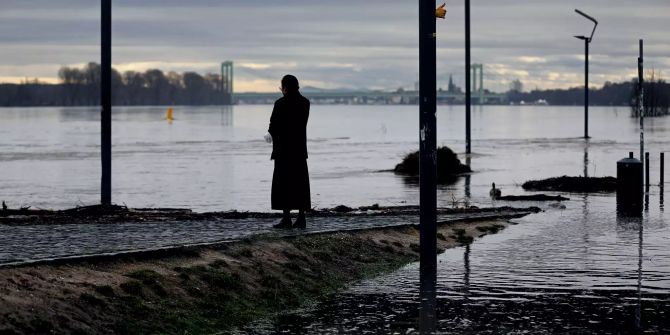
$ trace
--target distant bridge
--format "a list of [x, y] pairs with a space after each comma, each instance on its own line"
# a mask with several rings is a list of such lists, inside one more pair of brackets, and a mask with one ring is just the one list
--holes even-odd
[[[349, 92], [341, 91], [336, 91], [314, 92], [309, 91], [301, 93], [314, 103], [321, 104], [418, 104], [419, 100], [418, 91], [398, 91], [394, 92], [376, 91], [353, 91]], [[234, 93], [233, 100], [236, 104], [271, 104], [282, 95], [279, 92], [275, 93], [253, 92], [246, 92], [244, 93]], [[490, 93], [472, 95], [472, 104], [507, 104], [507, 98], [506, 94]], [[461, 104], [465, 103], [465, 94], [445, 91], [437, 91], [437, 100], [438, 104]]]
[[[418, 90], [378, 91], [325, 91], [306, 91], [302, 93], [314, 103], [319, 104], [419, 104], [419, 94]], [[233, 88], [233, 61], [226, 61], [221, 64], [221, 85], [224, 104], [271, 104], [282, 95], [278, 92], [267, 93], [263, 92], [256, 92], [234, 93]], [[481, 105], [488, 104], [507, 104], [507, 95], [485, 92], [483, 85], [483, 64], [473, 64], [472, 69], [474, 77], [471, 100], [473, 104]], [[465, 94], [454, 86], [450, 76], [449, 90], [438, 90], [437, 95], [437, 104], [465, 104]], [[479, 74], [479, 80], [475, 74]]]

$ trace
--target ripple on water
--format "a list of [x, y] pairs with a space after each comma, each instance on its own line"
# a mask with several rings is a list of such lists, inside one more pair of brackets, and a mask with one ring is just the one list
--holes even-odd
[[[613, 196], [590, 196], [593, 211], [586, 213], [574, 202], [563, 212], [546, 212], [521, 219], [523, 224], [512, 226], [495, 235], [487, 236], [469, 246], [450, 249], [439, 256], [437, 285], [436, 289], [438, 330], [444, 333], [460, 333], [466, 331], [481, 333], [533, 333], [580, 332], [625, 333], [643, 330], [650, 332], [670, 331], [670, 320], [666, 316], [670, 310], [670, 272], [668, 240], [669, 228], [653, 215], [647, 215], [642, 222], [620, 220], [606, 208], [613, 206]], [[294, 318], [279, 320], [266, 329], [249, 329], [253, 334], [280, 331], [319, 333], [335, 330], [345, 333], [374, 333], [375, 329], [401, 334], [418, 332], [417, 323], [419, 315], [418, 264], [410, 264], [393, 273], [358, 283], [344, 292], [333, 296], [310, 311]], [[354, 320], [356, 325], [355, 332], [348, 328]]]

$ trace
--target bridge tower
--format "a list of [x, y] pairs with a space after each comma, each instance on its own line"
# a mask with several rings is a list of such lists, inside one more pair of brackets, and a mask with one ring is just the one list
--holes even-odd
[[234, 103], [233, 96], [233, 61], [226, 61], [221, 64], [221, 80], [222, 102], [223, 105], [231, 105]]
[[[483, 76], [484, 68], [484, 64], [472, 64], [471, 69], [473, 81], [472, 82], [472, 91], [478, 95], [478, 104], [482, 105], [486, 103], [485, 99], [484, 90], [484, 74]], [[477, 74], [480, 76], [478, 80]]]

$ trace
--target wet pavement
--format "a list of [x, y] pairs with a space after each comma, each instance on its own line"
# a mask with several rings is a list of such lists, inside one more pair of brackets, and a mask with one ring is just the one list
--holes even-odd
[[[66, 257], [147, 250], [197, 244], [204, 244], [238, 240], [259, 235], [283, 236], [305, 234], [419, 224], [418, 216], [414, 214], [400, 215], [355, 215], [344, 214], [324, 217], [308, 217], [308, 226], [306, 230], [282, 230], [271, 228], [279, 220], [275, 218], [223, 219], [198, 221], [80, 224], [0, 225], [0, 265]], [[517, 214], [523, 211], [508, 210], [490, 213], [468, 213], [440, 215], [438, 221], [449, 221]]]
[[[572, 196], [565, 210], [551, 210], [517, 219], [520, 224], [511, 226], [495, 235], [487, 235], [468, 246], [449, 249], [439, 256], [435, 290], [436, 334], [482, 333], [487, 334], [511, 333], [546, 334], [564, 333], [577, 334], [591, 334], [670, 333], [670, 251], [667, 247], [670, 242], [669, 216], [665, 212], [658, 188], [652, 188], [647, 209], [638, 217], [618, 216], [615, 210], [615, 197], [603, 194]], [[312, 307], [288, 312], [271, 321], [244, 329], [245, 334], [323, 334], [330, 333], [353, 334], [421, 334], [419, 319], [421, 309], [420, 270], [418, 263], [412, 263], [391, 274], [360, 282]]]

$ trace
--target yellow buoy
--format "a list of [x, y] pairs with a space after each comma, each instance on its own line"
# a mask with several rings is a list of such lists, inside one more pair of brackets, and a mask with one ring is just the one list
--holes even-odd
[[172, 121], [174, 119], [173, 116], [173, 108], [169, 107], [167, 110], [167, 115], [166, 119], [169, 121]]

